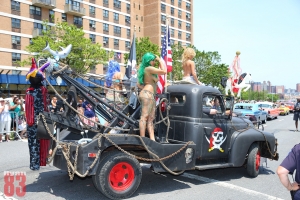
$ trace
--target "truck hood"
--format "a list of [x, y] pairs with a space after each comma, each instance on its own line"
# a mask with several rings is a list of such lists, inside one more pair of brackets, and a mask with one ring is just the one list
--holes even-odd
[[240, 117], [232, 117], [232, 125], [235, 126], [236, 129], [244, 129], [248, 127], [249, 126], [254, 127], [253, 123], [247, 118], [242, 116]]

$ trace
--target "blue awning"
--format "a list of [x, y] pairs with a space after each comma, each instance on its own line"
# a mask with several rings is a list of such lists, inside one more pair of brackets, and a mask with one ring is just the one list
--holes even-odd
[[[0, 74], [0, 84], [10, 84], [27, 85], [31, 83], [28, 81], [26, 81], [26, 79], [25, 75], [20, 75], [4, 74]], [[90, 87], [98, 87], [94, 85], [89, 83], [85, 80], [80, 78], [75, 78], [75, 80], [84, 85]], [[58, 85], [55, 79], [50, 79], [52, 78], [47, 77], [50, 83], [54, 86], [66, 86], [66, 84], [63, 80], [62, 83], [59, 85]], [[104, 81], [99, 80], [95, 79], [90, 79], [90, 81], [102, 86], [104, 86]]]

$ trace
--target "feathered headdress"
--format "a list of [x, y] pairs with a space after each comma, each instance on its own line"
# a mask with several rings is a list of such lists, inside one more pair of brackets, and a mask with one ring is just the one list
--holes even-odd
[[109, 87], [110, 87], [112, 83], [112, 79], [114, 75], [116, 72], [120, 72], [120, 66], [118, 62], [113, 60], [112, 60], [110, 61], [109, 62], [108, 67], [106, 75], [106, 86]]
[[32, 58], [32, 65], [29, 71], [26, 75], [26, 79], [28, 80], [31, 78], [29, 77], [36, 78], [41, 78], [39, 79], [44, 80], [45, 78], [44, 72], [46, 68], [50, 65], [50, 62], [47, 62], [44, 64], [39, 68], [37, 68], [36, 62], [34, 58]]

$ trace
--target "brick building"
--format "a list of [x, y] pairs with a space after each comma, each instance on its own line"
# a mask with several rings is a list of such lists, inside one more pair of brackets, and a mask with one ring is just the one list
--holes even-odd
[[[167, 20], [169, 19], [171, 42], [186, 45], [193, 43], [192, 27], [193, 16], [192, 5], [193, 0], [142, 0], [138, 1], [130, 0], [33, 0], [2, 0], [0, 3], [0, 18], [1, 22], [0, 35], [0, 66], [16, 66], [15, 61], [24, 60], [29, 54], [23, 49], [30, 44], [31, 38], [35, 37], [41, 34], [44, 27], [42, 24], [43, 20], [49, 20], [49, 25], [54, 25], [53, 19], [67, 22], [83, 28], [86, 37], [90, 38], [94, 42], [98, 42], [107, 50], [113, 50], [118, 55], [115, 59], [120, 63], [124, 63], [124, 58], [123, 54], [129, 52], [134, 29], [137, 37], [144, 37], [148, 36], [152, 42], [160, 46]], [[96, 67], [96, 73], [102, 73], [104, 68], [100, 65]]]
[[296, 86], [296, 92], [300, 92], [300, 83], [297, 83]]

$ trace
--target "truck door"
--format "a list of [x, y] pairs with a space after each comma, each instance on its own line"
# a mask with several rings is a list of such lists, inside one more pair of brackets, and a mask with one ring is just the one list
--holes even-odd
[[[202, 101], [202, 134], [203, 138], [202, 139], [203, 144], [201, 146], [201, 159], [225, 158], [228, 154], [228, 147], [230, 144], [230, 138], [228, 135], [228, 115], [225, 114], [226, 109], [225, 108], [223, 99], [221, 96], [212, 94], [204, 94]], [[213, 115], [203, 112], [208, 109], [216, 109], [218, 113]]]

